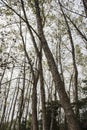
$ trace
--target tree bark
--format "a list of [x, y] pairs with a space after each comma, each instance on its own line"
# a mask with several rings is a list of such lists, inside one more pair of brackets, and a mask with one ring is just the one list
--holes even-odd
[[64, 83], [62, 81], [60, 76], [55, 62], [52, 54], [49, 48], [45, 37], [43, 32], [42, 21], [40, 14], [39, 2], [38, 0], [34, 0], [36, 12], [37, 26], [39, 34], [39, 35], [41, 42], [45, 55], [47, 59], [48, 64], [53, 77], [53, 81], [54, 79], [56, 89], [58, 92], [61, 104], [64, 109], [68, 123], [69, 127], [70, 130], [80, 130], [79, 126], [73, 111], [71, 107], [69, 99], [67, 95], [64, 87]]
[[83, 2], [83, 4], [86, 16], [87, 18], [87, 0], [82, 0]]
[[76, 63], [75, 52], [74, 44], [71, 32], [70, 27], [67, 20], [66, 16], [63, 10], [60, 2], [59, 2], [62, 13], [65, 20], [65, 22], [67, 27], [68, 35], [69, 33], [70, 42], [72, 50], [72, 57], [74, 72], [74, 101], [76, 102], [75, 109], [75, 113], [77, 117], [79, 116], [79, 112], [78, 103], [78, 71]]
[[42, 118], [43, 126], [43, 130], [47, 130], [47, 126], [46, 113], [45, 100], [45, 94], [44, 81], [43, 75], [42, 62], [42, 48], [40, 54], [39, 58], [39, 62], [40, 74], [40, 84], [41, 96], [42, 110]]
[[[28, 61], [29, 66], [30, 64], [30, 68], [32, 75], [33, 84], [32, 93], [32, 124], [33, 130], [38, 130], [38, 126], [37, 113], [37, 84], [39, 75], [34, 73], [33, 66], [30, 59], [26, 49], [26, 47], [23, 36], [22, 32], [21, 23], [20, 24], [20, 32], [23, 44], [24, 48], [25, 55]], [[24, 14], [25, 20], [26, 18], [26, 23], [30, 33], [32, 36], [33, 38], [32, 32], [29, 25], [27, 18], [26, 12], [24, 6], [24, 2], [25, 1], [21, 0], [22, 9]]]

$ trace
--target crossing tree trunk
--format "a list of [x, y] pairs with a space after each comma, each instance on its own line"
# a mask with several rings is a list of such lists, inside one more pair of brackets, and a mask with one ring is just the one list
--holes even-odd
[[39, 2], [38, 0], [34, 0], [36, 12], [37, 26], [37, 30], [38, 28], [39, 35], [41, 42], [45, 55], [46, 56], [49, 67], [52, 74], [56, 89], [57, 93], [58, 92], [61, 104], [64, 109], [66, 116], [69, 128], [69, 130], [80, 130], [77, 120], [73, 111], [71, 107], [69, 99], [67, 95], [64, 87], [64, 83], [62, 81], [60, 76], [55, 62], [52, 54], [49, 48], [45, 37], [43, 31], [42, 20], [40, 14]]

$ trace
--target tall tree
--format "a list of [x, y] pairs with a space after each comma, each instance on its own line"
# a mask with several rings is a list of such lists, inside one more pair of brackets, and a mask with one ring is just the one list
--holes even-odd
[[42, 64], [42, 46], [41, 49], [39, 58], [39, 62], [40, 76], [40, 83], [41, 95], [42, 109], [42, 118], [43, 126], [43, 130], [47, 130], [47, 123], [46, 114], [46, 110], [45, 97], [45, 90], [44, 86], [45, 88], [44, 83], [43, 71]]
[[35, 10], [37, 22], [37, 27], [39, 34], [39, 35], [43, 49], [48, 62], [49, 67], [53, 77], [55, 84], [56, 89], [58, 92], [61, 104], [63, 107], [65, 111], [66, 117], [68, 122], [69, 128], [71, 130], [80, 130], [79, 124], [78, 124], [73, 111], [71, 108], [70, 102], [68, 97], [65, 91], [64, 84], [62, 81], [60, 76], [55, 62], [52, 54], [48, 46], [48, 44], [44, 35], [43, 29], [41, 16], [40, 13], [39, 2], [38, 0], [34, 0], [35, 8], [37, 10]]
[[78, 104], [78, 72], [76, 62], [75, 49], [73, 40], [70, 27], [65, 14], [62, 7], [60, 2], [59, 2], [61, 10], [65, 20], [67, 27], [68, 32], [71, 45], [72, 51], [72, 56], [74, 71], [74, 91], [75, 89], [74, 93], [75, 97], [74, 98], [75, 104], [76, 102], [75, 109], [75, 113], [78, 118], [79, 113]]

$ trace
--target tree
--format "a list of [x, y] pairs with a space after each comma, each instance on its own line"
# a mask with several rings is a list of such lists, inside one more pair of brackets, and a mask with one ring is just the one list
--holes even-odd
[[[0, 73], [1, 83], [0, 83], [2, 99], [5, 100], [5, 94], [3, 97], [3, 93], [7, 93], [8, 88], [5, 87], [10, 84], [9, 92], [8, 97], [6, 102], [6, 106], [3, 123], [7, 123], [8, 125], [7, 129], [16, 129], [20, 128], [25, 127], [25, 123], [22, 122], [24, 118], [27, 123], [30, 118], [30, 124], [26, 123], [26, 128], [31, 128], [34, 130], [38, 130], [40, 125], [40, 120], [43, 125], [43, 130], [47, 130], [47, 126], [46, 111], [47, 113], [46, 101], [56, 101], [60, 99], [61, 106], [64, 110], [64, 116], [62, 117], [66, 126], [68, 122], [69, 130], [79, 130], [79, 126], [75, 115], [73, 111], [73, 106], [77, 107], [77, 101], [82, 97], [81, 86], [77, 90], [77, 86], [82, 85], [81, 80], [83, 76], [86, 78], [86, 55], [83, 51], [85, 47], [87, 39], [86, 36], [86, 28], [85, 30], [86, 25], [83, 14], [80, 14], [72, 10], [76, 3], [67, 0], [62, 3], [60, 7], [58, 1], [51, 0], [49, 1], [40, 1], [36, 0], [26, 1], [21, 0], [13, 1], [8, 1], [2, 0], [1, 3], [2, 21], [6, 20], [6, 23], [1, 23], [0, 32], [3, 27], [3, 33], [0, 34], [1, 38], [1, 43], [5, 45], [3, 46], [5, 49], [1, 48], [2, 50], [0, 54], [2, 54], [1, 61], [0, 65], [1, 65]], [[50, 115], [51, 119], [50, 128], [52, 130], [55, 124], [57, 130], [56, 120], [54, 119], [54, 115], [56, 119], [56, 113], [53, 108]], [[4, 51], [8, 51], [10, 47], [10, 43], [14, 44], [10, 51], [12, 51], [6, 61], [5, 56], [4, 55]], [[12, 63], [14, 66], [14, 74], [10, 80], [9, 74], [11, 73]], [[1, 102], [1, 113], [3, 112], [4, 104], [5, 103]], [[80, 69], [84, 68], [84, 72], [76, 70], [80, 68]], [[62, 116], [63, 113], [60, 109], [59, 115]], [[76, 93], [72, 94], [74, 87]], [[14, 94], [14, 99], [9, 97]], [[74, 95], [76, 101], [73, 103]], [[72, 73], [74, 68], [75, 75]], [[59, 120], [59, 127], [61, 124]], [[78, 10], [80, 13], [82, 12]], [[47, 98], [50, 97], [50, 99]]]
[[62, 81], [58, 71], [53, 57], [51, 52], [49, 48], [43, 32], [42, 21], [40, 14], [39, 2], [38, 0], [34, 0], [36, 12], [37, 26], [37, 30], [38, 28], [39, 35], [43, 49], [48, 62], [49, 67], [53, 77], [55, 84], [56, 89], [58, 92], [61, 103], [65, 111], [66, 117], [68, 122], [69, 128], [69, 129], [74, 130], [78, 130], [80, 129], [75, 117], [75, 116], [71, 108], [70, 104], [69, 99], [65, 91], [63, 82]]

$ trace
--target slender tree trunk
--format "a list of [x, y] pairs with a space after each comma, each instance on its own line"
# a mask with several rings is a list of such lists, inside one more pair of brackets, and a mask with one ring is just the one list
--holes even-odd
[[52, 54], [49, 48], [43, 32], [42, 21], [40, 14], [39, 2], [38, 0], [34, 0], [36, 12], [37, 26], [39, 34], [39, 35], [41, 42], [45, 55], [47, 59], [48, 64], [53, 77], [53, 81], [54, 79], [56, 89], [58, 92], [61, 104], [64, 109], [68, 123], [69, 127], [70, 130], [80, 130], [80, 129], [75, 116], [70, 104], [70, 102], [65, 90], [64, 85], [59, 74], [57, 67]]
[[86, 41], [86, 46], [87, 44], [87, 37], [81, 32], [77, 26], [71, 19], [71, 18], [66, 15], [66, 16], [75, 28], [76, 30], [82, 38], [83, 39]]
[[75, 107], [75, 113], [77, 117], [79, 116], [79, 112], [78, 103], [78, 72], [76, 63], [75, 54], [75, 50], [72, 36], [70, 28], [66, 17], [61, 5], [60, 5], [62, 13], [64, 17], [67, 27], [70, 40], [72, 51], [72, 56], [74, 71], [74, 99], [76, 104]]
[[24, 109], [24, 100], [25, 86], [25, 81], [26, 75], [25, 70], [26, 66], [25, 61], [26, 61], [24, 57], [24, 64], [23, 77], [23, 87], [21, 89], [21, 100], [18, 102], [20, 103], [19, 108], [19, 119], [18, 120], [19, 130], [21, 130], [21, 121]]
[[53, 130], [53, 126], [54, 118], [54, 110], [52, 108], [51, 117], [50, 128], [50, 130]]
[[87, 18], [87, 0], [82, 0], [85, 12]]
[[[26, 47], [22, 33], [21, 22], [20, 24], [20, 33], [22, 40], [24, 48], [25, 55], [28, 61], [29, 66], [30, 64], [30, 68], [32, 75], [33, 84], [32, 95], [32, 122], [33, 130], [38, 130], [38, 126], [37, 113], [37, 84], [39, 75], [34, 73], [33, 66], [30, 59], [26, 49]], [[22, 8], [24, 15], [25, 19], [27, 20], [26, 12], [25, 11], [24, 4], [23, 0], [21, 0]], [[28, 28], [31, 33], [32, 33], [30, 29], [30, 28]], [[27, 25], [29, 27], [28, 25], [29, 25], [27, 21]]]
[[11, 119], [10, 123], [8, 127], [8, 130], [11, 130], [12, 124], [13, 126], [13, 121], [15, 110], [15, 108], [16, 104], [19, 91], [19, 89], [20, 77], [17, 82], [18, 86], [15, 99], [14, 100], [13, 111], [12, 109]]
[[38, 126], [37, 117], [37, 85], [36, 81], [33, 85], [33, 88], [32, 92], [33, 90], [32, 95], [32, 120], [33, 130], [38, 130]]
[[61, 37], [60, 35], [60, 39], [59, 43], [60, 41], [59, 46], [59, 61], [61, 74], [61, 78], [64, 83], [64, 79], [63, 70], [62, 64], [61, 53], [61, 43], [62, 45], [61, 41]]
[[43, 126], [43, 130], [47, 130], [47, 126], [46, 113], [45, 99], [45, 94], [44, 81], [43, 75], [42, 62], [42, 47], [41, 50], [39, 58], [39, 62], [40, 74], [40, 84], [41, 96], [42, 110], [42, 118]]
[[16, 92], [16, 87], [14, 91], [14, 92], [11, 103], [8, 114], [7, 118], [7, 122], [11, 121], [10, 120], [12, 107], [14, 106], [14, 99]]
[[[7, 93], [6, 91], [5, 93], [5, 97], [4, 106], [1, 119], [0, 128], [2, 128], [2, 124], [4, 123], [5, 113], [6, 113], [7, 101], [9, 94], [11, 83], [12, 82], [9, 82], [8, 87], [9, 88], [6, 88]], [[14, 67], [12, 67], [12, 73], [11, 71], [10, 81], [12, 79]]]

